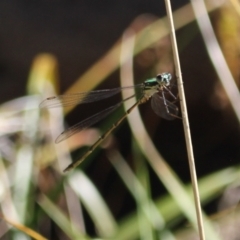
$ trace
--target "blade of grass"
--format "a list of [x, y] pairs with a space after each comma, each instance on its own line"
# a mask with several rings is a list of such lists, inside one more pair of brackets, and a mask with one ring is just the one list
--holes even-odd
[[[3, 160], [1, 154], [0, 156], [0, 190], [1, 188], [0, 195], [1, 211], [4, 216], [6, 216], [16, 222], [17, 221], [19, 221], [19, 219], [17, 211], [15, 207], [14, 202], [12, 197], [11, 186], [11, 179], [9, 179], [8, 169], [4, 166]], [[8, 231], [8, 227], [4, 228], [1, 228], [0, 234], [0, 238]]]
[[[131, 194], [134, 198], [138, 206], [143, 214], [139, 217], [137, 222], [146, 222], [146, 218], [151, 224], [154, 230], [158, 232], [160, 239], [174, 239], [173, 235], [166, 229], [164, 229], [165, 225], [164, 219], [161, 214], [156, 207], [155, 204], [148, 195], [145, 188], [141, 183], [123, 158], [117, 150], [108, 150], [108, 157], [110, 161], [114, 167]], [[163, 238], [163, 234], [165, 236], [169, 238]], [[143, 229], [139, 229], [140, 232]], [[138, 229], [141, 226], [139, 225]], [[143, 216], [144, 213], [144, 218]]]
[[81, 200], [88, 212], [95, 225], [98, 230], [99, 234], [103, 237], [108, 238], [115, 234], [117, 228], [117, 224], [109, 209], [94, 185], [90, 181], [83, 172], [78, 170], [68, 175], [68, 183], [78, 196]]
[[[156, 149], [144, 127], [138, 109], [136, 109], [128, 116], [128, 120], [132, 130], [133, 134], [141, 149], [144, 155], [145, 155], [153, 169], [176, 201], [186, 216], [193, 225], [197, 230], [197, 223], [195, 215], [194, 206], [191, 198], [186, 192], [181, 182], [170, 167], [161, 156]], [[128, 29], [123, 36], [123, 42], [122, 46], [123, 50], [122, 57], [121, 80], [122, 86], [126, 85], [126, 80], [128, 84], [133, 84], [132, 62], [132, 52], [134, 41], [134, 33], [132, 29]], [[208, 236], [212, 239], [217, 239], [216, 233], [211, 226], [211, 224], [208, 224]], [[134, 100], [130, 100], [124, 104], [126, 110], [133, 104]], [[127, 97], [123, 93], [123, 98]]]
[[[219, 171], [209, 175], [199, 180], [199, 186], [201, 197], [203, 203], [207, 203], [221, 194], [228, 185], [233, 183], [239, 181], [240, 167], [236, 166]], [[174, 224], [171, 222], [179, 222], [175, 219], [183, 219], [182, 212], [178, 205], [171, 195], [167, 195], [155, 200], [154, 204], [162, 215], [167, 225], [171, 224], [174, 228]], [[139, 233], [138, 228], [136, 217], [137, 219], [136, 213], [134, 213], [129, 215], [119, 222], [119, 226], [118, 230], [116, 234], [120, 239], [133, 239], [138, 238]], [[185, 189], [189, 195], [192, 193], [192, 187], [189, 183], [185, 188]]]
[[[57, 66], [57, 60], [52, 55], [48, 54], [40, 54], [34, 59], [29, 78], [28, 87], [30, 93], [41, 93], [45, 97], [50, 95], [55, 94], [58, 89]], [[81, 226], [84, 232], [84, 226], [81, 208], [78, 197], [76, 196], [71, 188], [65, 184], [63, 184], [63, 193], [65, 196], [66, 202], [69, 212], [68, 212], [70, 221], [77, 223]], [[57, 171], [61, 174], [66, 164], [66, 160], [71, 161], [68, 146], [66, 142], [64, 142], [60, 145], [58, 145], [49, 143], [44, 145], [46, 150], [48, 147], [46, 155], [51, 158], [57, 161], [58, 165], [53, 165]], [[43, 131], [47, 140], [50, 136], [51, 140], [55, 140], [56, 136], [64, 130], [63, 121], [63, 112], [61, 108], [58, 108], [53, 111], [49, 111], [48, 117], [49, 129], [46, 129], [46, 125], [43, 125], [44, 127]], [[41, 155], [43, 155], [44, 148], [40, 149]], [[44, 118], [47, 115], [43, 115]], [[46, 118], [45, 118], [47, 123], [47, 116]]]
[[238, 0], [230, 0], [230, 1], [234, 7], [237, 13], [240, 15], [240, 4]]
[[[122, 79], [133, 79], [133, 73], [132, 71], [133, 67], [132, 56], [133, 58], [134, 40], [135, 40], [133, 30], [132, 32], [129, 28], [123, 36], [122, 50], [121, 53], [121, 79], [122, 83], [124, 80]], [[156, 226], [161, 229], [164, 227], [164, 221], [160, 214], [158, 214], [158, 217], [153, 215], [151, 216], [152, 211], [148, 217], [152, 220], [152, 218], [157, 217], [158, 221], [157, 222], [161, 225]], [[135, 197], [136, 201], [140, 204], [137, 205], [141, 206], [142, 202], [139, 201], [142, 199], [140, 196], [135, 195]], [[145, 210], [147, 201], [148, 198], [146, 193], [144, 189], [145, 195], [144, 193], [144, 198]], [[170, 237], [170, 232], [167, 235], [167, 231], [163, 234]], [[133, 178], [133, 174], [130, 175], [130, 171], [129, 169], [129, 174], [127, 174]], [[139, 186], [139, 184], [138, 186], [135, 178], [136, 187]], [[154, 209], [153, 205], [150, 207]], [[129, 103], [130, 106], [133, 103]], [[124, 184], [127, 184], [126, 180]], [[123, 96], [123, 100], [124, 98], [126, 96]], [[150, 202], [147, 203], [150, 204]]]
[[229, 69], [228, 65], [225, 59], [216, 37], [210, 20], [208, 14], [206, 7], [203, 1], [199, 0], [191, 1], [196, 17], [197, 22], [199, 26], [202, 36], [204, 40], [207, 51], [217, 75], [223, 86], [230, 102], [239, 122], [240, 122], [240, 96], [238, 88]]
[[57, 206], [49, 199], [46, 195], [42, 194], [38, 203], [45, 212], [61, 229], [63, 231], [68, 235], [70, 239], [90, 239], [90, 238], [81, 232], [75, 224], [71, 222]]
[[0, 218], [1, 218], [9, 224], [22, 232], [31, 237], [38, 240], [47, 240], [47, 238], [46, 238], [40, 234], [30, 228], [27, 227], [19, 223], [14, 222], [16, 221], [10, 220], [10, 219], [3, 216], [0, 216]]
[[39, 54], [34, 58], [29, 76], [27, 88], [29, 94], [41, 94], [48, 97], [50, 92], [51, 94], [52, 92], [52, 86], [56, 89], [56, 92], [58, 92], [59, 84], [58, 86], [57, 75], [57, 60], [53, 55], [49, 54]]
[[26, 103], [26, 109], [24, 112], [24, 116], [23, 121], [26, 127], [25, 131], [22, 132], [22, 136], [25, 141], [21, 145], [17, 153], [16, 163], [15, 163], [13, 171], [14, 181], [13, 187], [14, 189], [13, 194], [14, 204], [18, 212], [20, 221], [22, 223], [28, 223], [29, 219], [30, 212], [33, 211], [33, 205], [30, 205], [28, 197], [32, 195], [33, 187], [31, 184], [34, 178], [33, 173], [34, 166], [35, 148], [36, 147], [35, 143], [38, 131], [39, 111], [28, 111], [27, 109], [31, 108], [37, 105], [37, 102], [31, 101]]
[[[133, 163], [134, 173], [132, 170], [132, 176], [133, 188], [132, 190], [136, 192], [138, 196], [135, 200], [137, 204], [137, 207], [139, 227], [140, 234], [142, 235], [142, 239], [154, 239], [154, 236], [158, 236], [159, 239], [174, 240], [172, 235], [168, 229], [164, 229], [165, 222], [160, 214], [157, 210], [151, 198], [151, 188], [149, 176], [149, 172], [145, 159], [140, 152], [134, 139], [132, 139], [132, 145]], [[155, 222], [155, 229], [150, 223], [145, 215], [145, 211], [147, 212], [150, 219]], [[131, 168], [123, 158], [121, 162], [126, 164], [131, 173]], [[140, 184], [142, 186], [143, 192], [139, 191], [138, 192]], [[122, 179], [124, 176], [125, 172], [122, 172]], [[159, 224], [161, 219], [163, 224]]]

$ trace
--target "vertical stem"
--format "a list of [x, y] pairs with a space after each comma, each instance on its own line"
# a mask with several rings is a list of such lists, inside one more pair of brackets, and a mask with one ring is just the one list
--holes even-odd
[[171, 0], [165, 0], [165, 1], [167, 12], [168, 17], [170, 25], [171, 40], [172, 44], [174, 61], [177, 80], [178, 82], [178, 87], [180, 102], [183, 121], [184, 132], [186, 141], [188, 157], [189, 164], [192, 184], [193, 186], [194, 199], [195, 203], [197, 218], [199, 232], [199, 236], [201, 240], [205, 239], [203, 223], [202, 216], [198, 186], [196, 173], [195, 168], [194, 156], [193, 151], [191, 137], [190, 128], [189, 124], [186, 104], [185, 95], [184, 91], [182, 78], [181, 74], [181, 70], [176, 39], [174, 26], [171, 6], [170, 1]]

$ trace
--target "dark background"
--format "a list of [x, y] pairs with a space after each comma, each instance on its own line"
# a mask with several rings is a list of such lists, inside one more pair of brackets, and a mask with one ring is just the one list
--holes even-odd
[[[24, 95], [26, 91], [26, 85], [30, 68], [33, 60], [37, 54], [47, 52], [56, 56], [59, 64], [59, 76], [61, 92], [67, 89], [79, 76], [108, 51], [111, 46], [118, 40], [123, 32], [139, 15], [147, 13], [160, 17], [166, 15], [164, 1], [87, 1], [7, 1], [1, 0], [0, 5], [0, 79], [1, 83], [0, 94], [0, 101], [3, 102]], [[214, 84], [218, 81], [208, 57], [196, 23], [192, 23], [177, 32], [181, 63], [189, 111], [194, 147], [199, 175], [205, 174], [215, 169], [230, 165], [237, 161], [240, 153], [239, 148], [238, 124], [230, 107], [226, 109], [220, 109], [211, 105], [211, 99], [214, 89]], [[153, 136], [164, 156], [173, 158], [172, 162], [174, 169], [179, 167], [183, 179], [189, 180], [188, 168], [186, 164], [186, 153], [182, 152], [185, 144], [183, 137], [181, 121], [167, 122], [163, 121], [164, 127], [159, 126], [159, 133]], [[184, 47], [184, 43], [188, 35], [186, 31], [196, 31], [195, 37]], [[188, 1], [173, 1], [173, 10], [183, 6]], [[69, 122], [73, 123], [75, 117], [72, 113]], [[175, 152], [180, 157], [174, 162]], [[217, 18], [217, 14], [212, 16], [214, 22]], [[180, 166], [184, 162], [183, 168]]]
[[[147, 13], [151, 13], [157, 16], [161, 16], [165, 15], [165, 10], [164, 1], [97, 1], [22, 1], [7, 1], [0, 1], [0, 68], [0, 77], [2, 86], [0, 90], [1, 102], [26, 94], [24, 87], [26, 84], [30, 67], [33, 59], [39, 53], [45, 52], [54, 54], [57, 58], [59, 62], [59, 70], [62, 90], [66, 89], [72, 83], [87, 69], [107, 51], [119, 38], [128, 25], [139, 15]], [[173, 8], [179, 7], [181, 1], [174, 1]]]
[[[141, 1], [130, 0], [126, 1], [119, 0], [111, 1], [53, 1], [38, 1], [0, 0], [0, 7], [0, 99], [1, 103], [26, 94], [26, 85], [30, 68], [36, 54], [48, 52], [56, 56], [59, 64], [59, 76], [61, 92], [65, 90], [94, 63], [105, 54], [120, 37], [123, 32], [139, 15], [147, 13], [160, 17], [166, 14], [164, 2], [155, 0]], [[178, 43], [181, 49], [180, 57], [189, 113], [197, 170], [199, 176], [239, 163], [240, 151], [239, 125], [230, 106], [223, 108], [218, 107], [217, 101], [213, 104], [211, 100], [213, 95], [215, 85], [218, 80], [206, 53], [204, 44], [196, 23], [192, 23], [177, 32]], [[162, 120], [152, 137], [157, 147], [183, 181], [188, 182], [190, 179], [181, 120], [169, 121]], [[131, 136], [128, 124], [124, 123], [121, 133], [117, 130], [116, 134], [120, 148], [127, 155], [127, 145]], [[97, 182], [109, 171], [110, 166], [99, 172], [102, 162], [98, 161], [93, 164], [92, 168], [87, 170], [92, 176], [93, 180]], [[115, 201], [122, 193], [110, 193], [113, 189], [106, 185], [97, 183], [108, 196], [110, 205], [114, 203], [115, 214], [120, 211]], [[188, 31], [196, 31], [194, 38], [184, 47]], [[172, 1], [174, 11], [188, 1]], [[76, 123], [76, 110], [68, 119], [70, 124]], [[143, 108], [143, 115], [147, 116], [151, 110], [149, 106]], [[108, 178], [103, 181], [115, 179], [115, 173], [108, 173]], [[153, 132], [145, 117], [144, 121], [149, 132]], [[212, 20], [217, 21], [217, 14], [213, 14]], [[154, 186], [155, 178], [153, 173], [152, 180]], [[153, 117], [156, 121], [157, 117], [152, 113]]]

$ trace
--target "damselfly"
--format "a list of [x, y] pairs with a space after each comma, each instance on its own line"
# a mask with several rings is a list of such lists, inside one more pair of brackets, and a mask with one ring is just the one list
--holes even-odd
[[[69, 165], [64, 171], [64, 173], [76, 167], [90, 155], [95, 149], [112, 131], [120, 125], [120, 124], [134, 108], [141, 104], [147, 102], [151, 97], [151, 104], [152, 108], [157, 115], [165, 119], [169, 120], [173, 120], [174, 118], [178, 118], [178, 109], [174, 102], [171, 102], [166, 99], [166, 94], [170, 95], [175, 102], [177, 98], [170, 90], [171, 82], [172, 77], [170, 73], [163, 73], [156, 76], [155, 78], [149, 79], [140, 84], [134, 86], [126, 87], [121, 87], [110, 89], [98, 90], [89, 92], [85, 92], [62, 95], [50, 97], [44, 100], [40, 105], [41, 108], [50, 108], [62, 106], [64, 107], [73, 105], [93, 102], [108, 98], [124, 90], [128, 89], [137, 88], [141, 90], [141, 96], [136, 103], [131, 106], [111, 127], [83, 154], [81, 158], [74, 162]], [[125, 101], [135, 96], [135, 94], [112, 106], [82, 121], [67, 129], [58, 136], [55, 142], [58, 143], [83, 130], [96, 123], [105, 117], [112, 112], [117, 108]]]

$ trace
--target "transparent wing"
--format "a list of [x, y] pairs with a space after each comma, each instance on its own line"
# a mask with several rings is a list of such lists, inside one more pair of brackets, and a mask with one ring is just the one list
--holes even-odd
[[73, 106], [78, 104], [87, 103], [93, 102], [108, 98], [124, 90], [135, 88], [141, 88], [143, 87], [142, 83], [137, 85], [128, 87], [122, 87], [110, 89], [99, 90], [88, 92], [75, 93], [63, 95], [49, 97], [42, 102], [40, 104], [40, 108], [53, 108], [62, 106], [64, 107], [69, 106]]
[[58, 143], [81, 131], [84, 129], [85, 129], [96, 123], [104, 118], [109, 114], [119, 107], [123, 102], [135, 96], [136, 95], [133, 95], [129, 97], [120, 102], [115, 105], [108, 108], [86, 119], [78, 123], [67, 129], [59, 135], [55, 141], [57, 143]]
[[168, 100], [164, 100], [166, 101], [166, 105], [165, 106], [164, 101], [163, 97], [162, 97], [156, 93], [152, 97], [151, 104], [152, 108], [157, 115], [167, 120], [172, 120], [176, 118], [177, 117], [178, 119], [178, 111], [179, 113], [178, 107], [169, 101]]

